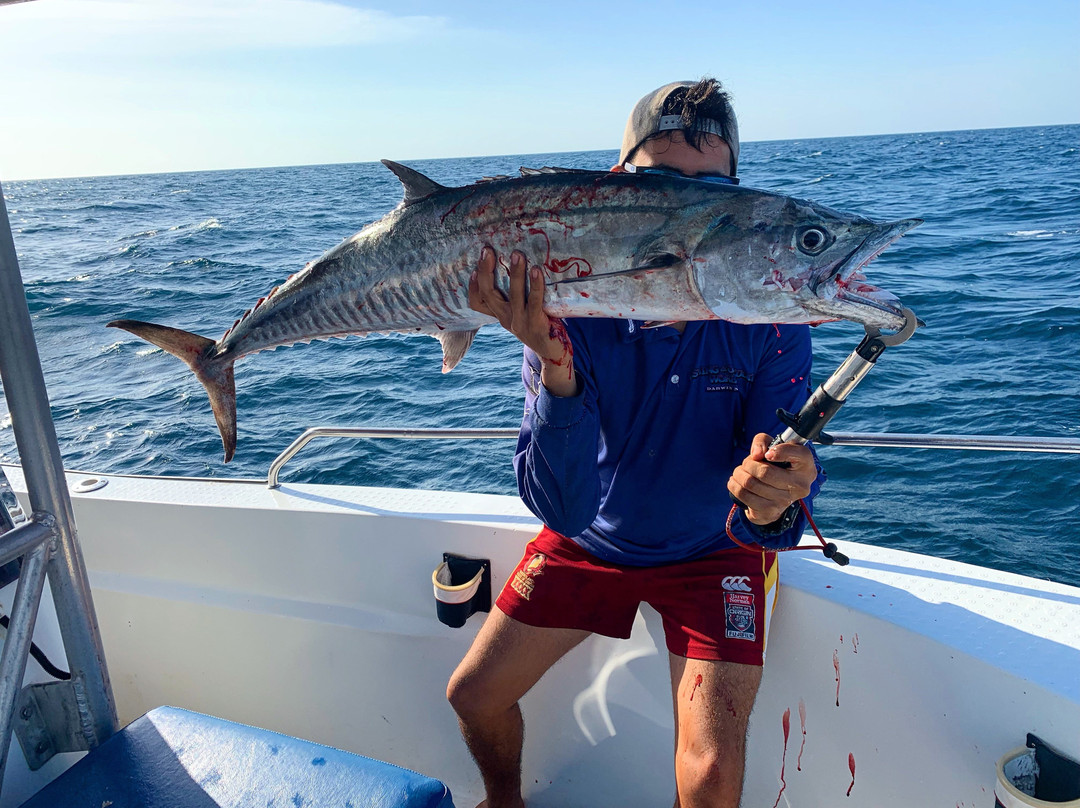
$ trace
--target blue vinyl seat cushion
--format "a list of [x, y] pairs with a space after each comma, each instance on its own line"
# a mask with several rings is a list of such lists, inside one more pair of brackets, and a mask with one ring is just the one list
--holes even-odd
[[295, 738], [172, 707], [160, 707], [139, 718], [89, 754], [24, 804], [22, 808], [98, 808], [110, 804], [127, 808], [335, 808], [454, 808], [449, 789], [437, 780], [397, 766]]

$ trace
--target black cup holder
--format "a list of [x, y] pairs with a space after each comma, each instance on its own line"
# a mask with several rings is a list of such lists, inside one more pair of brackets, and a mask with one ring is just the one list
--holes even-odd
[[476, 612], [489, 612], [491, 608], [491, 584], [490, 563], [489, 559], [475, 559], [444, 552], [442, 562], [432, 574], [438, 620], [448, 626], [456, 629], [464, 626], [469, 616]]

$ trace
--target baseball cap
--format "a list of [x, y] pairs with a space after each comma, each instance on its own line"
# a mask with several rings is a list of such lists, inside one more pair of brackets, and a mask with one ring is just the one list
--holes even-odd
[[[633, 108], [626, 125], [619, 158], [620, 165], [648, 138], [660, 132], [685, 129], [685, 125], [681, 114], [663, 114], [664, 104], [672, 93], [678, 89], [692, 87], [699, 82], [681, 81], [665, 85], [643, 97]], [[728, 144], [732, 155], [732, 174], [738, 165], [739, 139], [737, 119], [730, 103], [725, 103], [723, 119], [698, 117], [690, 127], [692, 131], [708, 132], [719, 136]]]

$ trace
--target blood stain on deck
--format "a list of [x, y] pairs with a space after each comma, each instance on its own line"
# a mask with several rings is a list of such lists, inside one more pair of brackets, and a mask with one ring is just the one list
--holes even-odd
[[836, 706], [839, 707], [840, 677], [840, 667], [838, 654], [838, 650], [834, 649], [833, 661], [835, 673], [836, 689]]
[[784, 739], [783, 753], [780, 776], [781, 786], [779, 793], [773, 808], [777, 808], [786, 787], [785, 773], [786, 759], [786, 754], [790, 732], [790, 708], [786, 708], [782, 720]]
[[805, 746], [806, 738], [806, 708], [805, 703], [801, 698], [798, 707], [801, 725], [802, 739], [797, 760], [797, 771], [801, 771], [801, 760]]

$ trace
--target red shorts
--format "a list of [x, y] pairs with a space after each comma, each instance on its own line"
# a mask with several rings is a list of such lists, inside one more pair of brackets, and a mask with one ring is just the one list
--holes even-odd
[[732, 548], [691, 561], [652, 567], [625, 566], [599, 560], [572, 541], [545, 527], [526, 547], [523, 558], [508, 579], [496, 602], [500, 610], [515, 620], [536, 627], [580, 629], [616, 638], [628, 638], [640, 603], [644, 600], [662, 616], [668, 650], [673, 654], [691, 659], [718, 660], [759, 666], [763, 664], [768, 621], [775, 601], [777, 574], [776, 553]]

